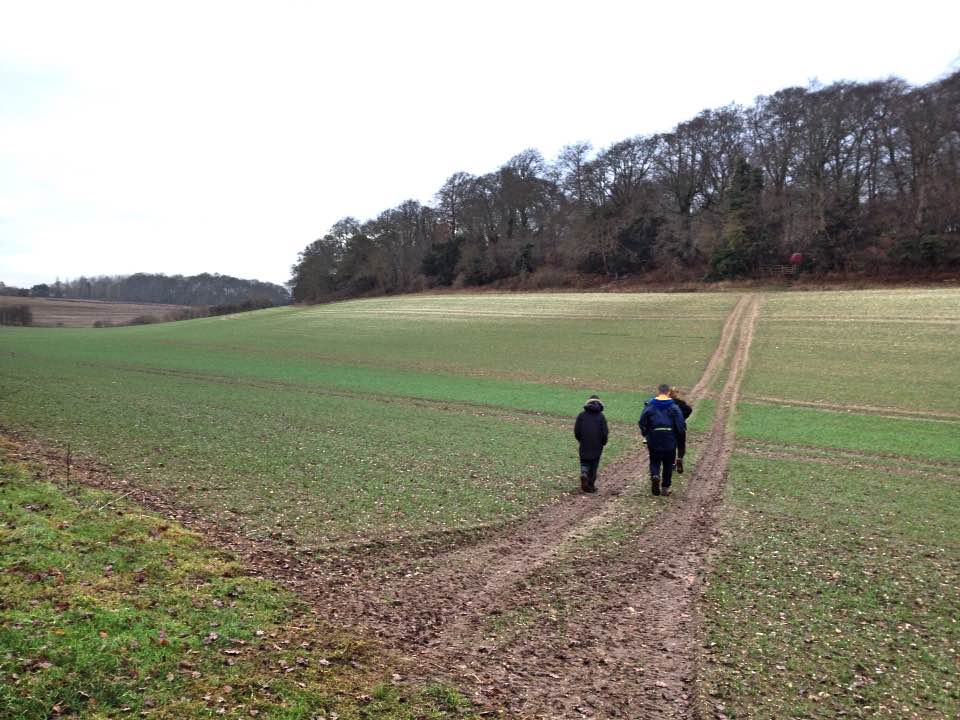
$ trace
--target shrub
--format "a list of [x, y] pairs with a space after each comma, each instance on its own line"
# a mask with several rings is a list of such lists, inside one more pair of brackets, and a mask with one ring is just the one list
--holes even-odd
[[908, 237], [897, 242], [890, 250], [890, 258], [897, 267], [921, 270], [933, 270], [942, 269], [956, 264], [958, 260], [958, 254], [956, 250], [956, 243], [953, 248], [948, 240], [949, 236], [927, 234], [919, 237]]
[[27, 305], [12, 305], [8, 306], [0, 306], [0, 325], [9, 325], [28, 326], [32, 324], [32, 309]]
[[552, 266], [547, 265], [539, 268], [525, 278], [521, 287], [525, 289], [537, 290], [569, 287], [572, 283], [571, 275], [568, 271]]

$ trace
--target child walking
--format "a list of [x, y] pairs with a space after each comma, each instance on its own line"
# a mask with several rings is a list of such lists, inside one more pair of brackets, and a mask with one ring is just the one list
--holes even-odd
[[597, 395], [591, 395], [576, 419], [574, 429], [574, 435], [579, 444], [580, 474], [581, 490], [586, 493], [594, 493], [598, 467], [603, 450], [608, 441], [608, 426], [603, 411], [604, 407]]

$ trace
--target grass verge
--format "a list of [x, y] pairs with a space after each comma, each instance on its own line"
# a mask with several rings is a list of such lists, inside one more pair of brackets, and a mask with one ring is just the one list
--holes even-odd
[[14, 449], [5, 443], [0, 451], [0, 717], [17, 719], [145, 717], [158, 718], [256, 717], [283, 720], [316, 718], [413, 720], [472, 717], [468, 705], [456, 692], [442, 685], [415, 687], [403, 682], [404, 667], [370, 641], [327, 628], [314, 610], [268, 581], [250, 577], [228, 557], [204, 547], [196, 535], [109, 494], [36, 481], [36, 469], [10, 459]]

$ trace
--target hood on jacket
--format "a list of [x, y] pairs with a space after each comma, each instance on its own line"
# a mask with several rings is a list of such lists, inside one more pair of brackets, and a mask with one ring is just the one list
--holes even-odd
[[591, 412], [602, 412], [604, 408], [603, 404], [597, 399], [589, 399], [584, 406], [584, 410]]
[[675, 404], [674, 400], [670, 398], [662, 400], [660, 399], [654, 398], [649, 401], [649, 404], [655, 405], [657, 407], [661, 408], [665, 408], [670, 405]]

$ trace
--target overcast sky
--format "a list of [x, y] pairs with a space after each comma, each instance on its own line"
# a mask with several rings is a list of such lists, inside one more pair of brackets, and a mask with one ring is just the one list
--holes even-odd
[[896, 75], [920, 85], [960, 67], [960, 2], [943, 0], [781, 3], [600, 1], [348, 2], [239, 1], [139, 2], [0, 0], [0, 281], [19, 286], [87, 274], [214, 272], [284, 283], [298, 251], [346, 214], [365, 219], [408, 198], [427, 201], [453, 171], [488, 172], [524, 148], [537, 147], [550, 160], [564, 144], [585, 139], [600, 147], [633, 134], [664, 131], [702, 110], [819, 79], [824, 84], [840, 79], [867, 80]]

